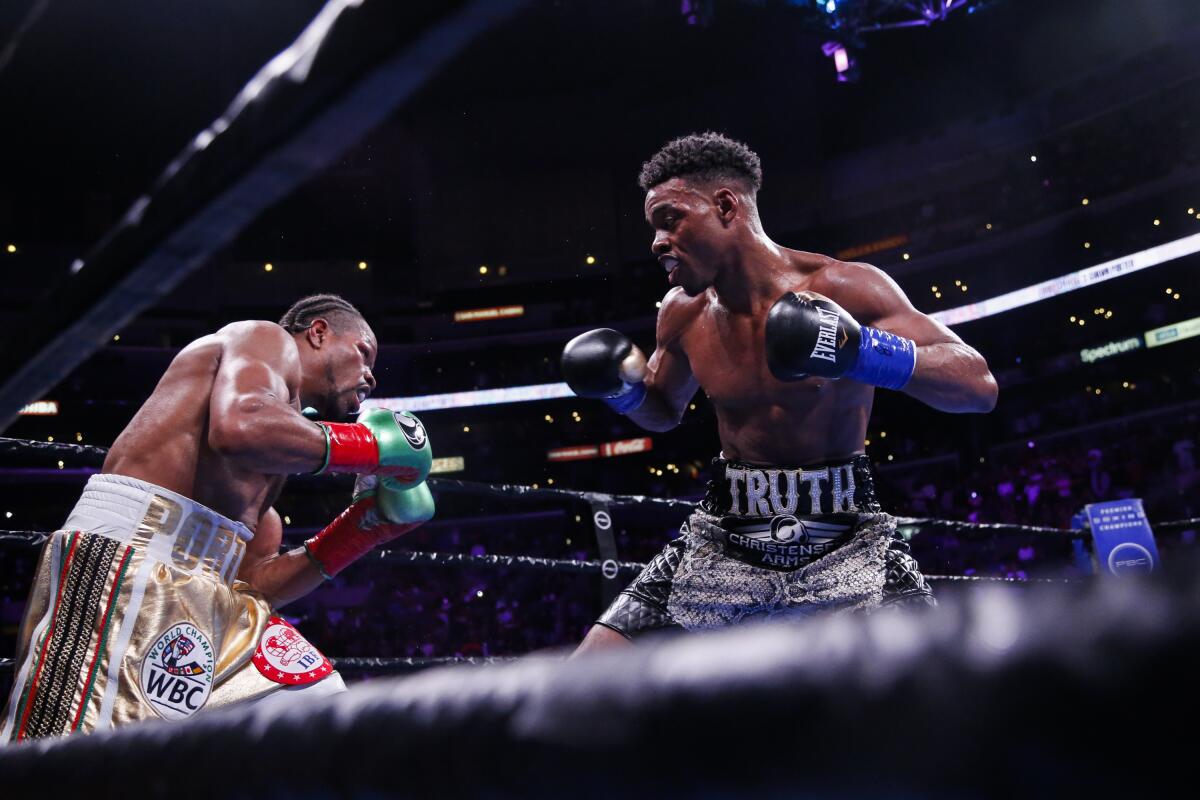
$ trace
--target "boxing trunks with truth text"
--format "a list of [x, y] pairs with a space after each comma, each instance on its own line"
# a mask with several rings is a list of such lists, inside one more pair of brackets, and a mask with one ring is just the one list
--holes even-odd
[[654, 630], [715, 628], [747, 620], [830, 612], [867, 611], [890, 605], [932, 606], [933, 596], [906, 544], [897, 536], [895, 519], [880, 510], [866, 455], [839, 462], [800, 468], [768, 466], [714, 459], [714, 475], [704, 499], [681, 527], [679, 537], [671, 541], [619, 595], [597, 621], [629, 638]]

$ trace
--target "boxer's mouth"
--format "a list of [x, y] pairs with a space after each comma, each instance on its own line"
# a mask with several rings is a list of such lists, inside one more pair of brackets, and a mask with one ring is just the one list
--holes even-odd
[[676, 284], [675, 278], [678, 271], [680, 261], [677, 257], [670, 255], [664, 255], [659, 258], [659, 262], [668, 274], [668, 281], [671, 286]]
[[369, 394], [369, 389], [361, 388], [356, 389], [352, 399], [347, 413], [350, 415], [356, 415], [361, 411], [363, 403]]

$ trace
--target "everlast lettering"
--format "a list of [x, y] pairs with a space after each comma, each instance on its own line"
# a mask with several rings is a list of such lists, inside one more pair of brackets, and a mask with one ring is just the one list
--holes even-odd
[[810, 357], [836, 362], [837, 328], [839, 319], [838, 314], [819, 307], [815, 307], [820, 317], [820, 321], [816, 344]]

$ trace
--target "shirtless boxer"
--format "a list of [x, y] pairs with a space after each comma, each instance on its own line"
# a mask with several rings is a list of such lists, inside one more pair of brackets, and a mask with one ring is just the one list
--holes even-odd
[[[182, 719], [200, 710], [246, 700], [279, 699], [281, 689], [318, 694], [345, 689], [329, 661], [272, 610], [309, 592], [367, 551], [432, 517], [435, 504], [425, 482], [432, 456], [423, 426], [411, 415], [376, 409], [361, 414], [357, 423], [335, 422], [355, 413], [376, 385], [372, 371], [378, 348], [373, 332], [356, 308], [335, 295], [316, 295], [298, 301], [279, 322], [239, 321], [189, 344], [174, 359], [154, 391], [114, 443], [99, 474], [92, 477], [64, 526], [45, 543], [21, 629], [17, 675], [0, 733], [0, 742], [103, 729], [146, 718]], [[272, 505], [289, 473], [359, 473], [352, 506], [302, 547], [281, 554], [282, 522]]]
[[665, 431], [677, 426], [697, 388], [703, 389], [715, 409], [722, 449], [707, 493], [680, 533], [614, 601], [588, 633], [578, 652], [628, 641], [649, 630], [713, 628], [742, 620], [825, 610], [870, 609], [889, 604], [932, 605], [932, 593], [875, 497], [864, 445], [875, 387], [899, 390], [941, 411], [984, 413], [994, 408], [998, 387], [983, 358], [946, 327], [917, 311], [889, 276], [874, 267], [781, 247], [764, 233], [755, 202], [762, 177], [759, 157], [744, 145], [712, 132], [673, 140], [642, 167], [645, 215], [655, 233], [652, 249], [672, 284], [661, 304], [650, 362], [628, 338], [608, 328], [587, 332], [568, 343], [563, 354], [563, 376], [579, 396], [598, 397], [648, 430]]

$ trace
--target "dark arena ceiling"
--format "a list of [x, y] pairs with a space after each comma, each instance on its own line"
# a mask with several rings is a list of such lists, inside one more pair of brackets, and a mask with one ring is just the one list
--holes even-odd
[[[1196, 16], [1189, 2], [959, 3], [926, 25], [872, 30], [929, 4], [843, 2], [840, 10], [809, 2], [540, 2], [417, 4], [384, 18], [394, 29], [373, 37], [360, 30], [321, 50], [312, 79], [283, 98], [284, 111], [254, 109], [231, 127], [248, 138], [225, 151], [212, 146], [201, 174], [163, 178], [167, 166], [227, 109], [245, 83], [301, 33], [322, 2], [167, 4], [131, 1], [84, 7], [34, 0], [0, 8], [0, 137], [0, 238], [16, 247], [5, 260], [6, 287], [0, 309], [11, 332], [1, 359], [10, 378], [42, 356], [41, 379], [5, 387], [6, 412], [49, 391], [120, 329], [136, 326], [140, 343], [171, 350], [228, 319], [273, 316], [297, 295], [316, 290], [338, 291], [365, 308], [394, 346], [421, 342], [427, 314], [497, 302], [556, 302], [605, 282], [617, 293], [625, 280], [647, 309], [663, 286], [645, 277], [649, 239], [635, 177], [641, 162], [671, 136], [712, 128], [749, 142], [763, 157], [766, 181], [759, 201], [767, 228], [788, 246], [834, 252], [902, 231], [905, 224], [873, 229], [869, 216], [918, 199], [928, 175], [946, 177], [974, 153], [1019, 148], [1174, 82], [1193, 93]], [[283, 188], [264, 189], [263, 158], [287, 150], [289, 138], [385, 59], [416, 54], [424, 61], [385, 114], [365, 101], [333, 118], [342, 138], [298, 145], [265, 172], [295, 170]], [[109, 297], [113, 286], [151, 253], [173, 280]], [[124, 214], [166, 182], [165, 200], [150, 203], [139, 236], [111, 238]], [[251, 211], [222, 215], [220, 191], [240, 181]], [[840, 82], [826, 42], [841, 43], [853, 59], [852, 81]], [[915, 270], [895, 250], [872, 259], [902, 281]], [[115, 322], [84, 325], [54, 352], [55, 333], [91, 315]], [[190, 231], [185, 255], [178, 235], [205, 205], [219, 212]], [[474, 27], [462, 21], [482, 8], [492, 17]], [[952, 208], [977, 224], [987, 209]], [[951, 262], [964, 271], [971, 261], [960, 253]], [[995, 140], [972, 138], [1001, 129]]]

